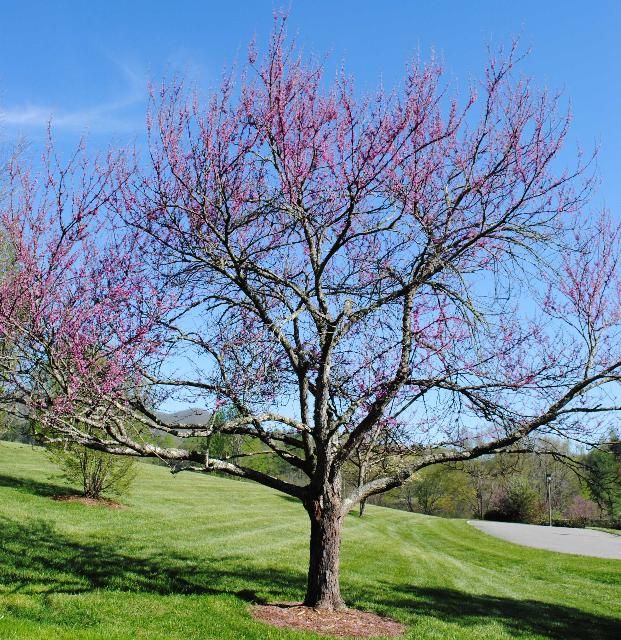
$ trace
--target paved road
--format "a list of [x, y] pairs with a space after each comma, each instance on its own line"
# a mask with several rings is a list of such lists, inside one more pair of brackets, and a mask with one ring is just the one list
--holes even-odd
[[599, 531], [587, 529], [541, 526], [535, 525], [506, 523], [487, 521], [469, 521], [469, 523], [484, 532], [511, 542], [532, 547], [566, 553], [621, 560], [621, 536]]

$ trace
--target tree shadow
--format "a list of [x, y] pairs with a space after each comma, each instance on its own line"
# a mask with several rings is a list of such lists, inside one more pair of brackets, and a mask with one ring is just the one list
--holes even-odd
[[79, 492], [67, 485], [56, 484], [51, 482], [38, 481], [24, 478], [17, 478], [10, 476], [0, 474], [0, 487], [6, 487], [15, 489], [23, 492], [46, 497], [52, 497], [58, 495], [78, 495]]
[[398, 608], [411, 614], [429, 616], [465, 627], [477, 625], [487, 621], [493, 621], [502, 625], [508, 634], [515, 638], [528, 637], [535, 634], [554, 640], [595, 640], [616, 639], [621, 637], [621, 621], [617, 618], [593, 615], [578, 609], [566, 606], [529, 599], [515, 599], [484, 594], [477, 595], [444, 588], [433, 588], [391, 584], [387, 586], [396, 597], [380, 598], [382, 605]]
[[62, 535], [44, 520], [34, 519], [22, 524], [0, 516], [0, 586], [9, 592], [64, 593], [76, 594], [102, 589], [151, 593], [160, 595], [189, 594], [233, 595], [245, 601], [262, 604], [294, 589], [302, 593], [304, 585], [303, 576], [284, 572], [280, 569], [250, 566], [247, 558], [227, 556], [225, 560], [200, 558], [166, 551], [156, 556], [141, 557], [121, 551], [117, 545], [101, 542], [87, 543], [74, 541]]
[[[0, 517], [0, 590], [5, 593], [72, 594], [103, 590], [152, 593], [164, 596], [180, 594], [211, 595], [231, 595], [244, 601], [261, 604], [302, 599], [305, 583], [303, 572], [256, 564], [245, 554], [207, 557], [181, 554], [164, 547], [159, 554], [144, 555], [122, 550], [123, 539], [112, 542], [78, 542], [61, 533], [41, 518], [20, 522]], [[595, 616], [574, 608], [532, 600], [517, 600], [489, 595], [474, 595], [443, 588], [427, 588], [395, 583], [349, 584], [345, 579], [343, 589], [346, 598], [364, 608], [394, 615], [404, 622], [414, 624], [420, 616], [428, 616], [464, 627], [471, 627], [491, 621], [499, 623], [512, 637], [519, 638], [535, 634], [554, 640], [570, 639], [599, 640], [619, 637], [621, 622], [611, 617]]]
[[303, 507], [302, 501], [298, 498], [282, 493], [277, 493], [276, 496], [281, 499], [288, 502], [296, 504], [302, 507]]

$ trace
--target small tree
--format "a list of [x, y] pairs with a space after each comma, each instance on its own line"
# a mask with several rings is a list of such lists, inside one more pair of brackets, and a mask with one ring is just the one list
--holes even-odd
[[[350, 456], [348, 465], [344, 467], [343, 472], [344, 482], [359, 488], [378, 478], [383, 477], [390, 473], [394, 465], [399, 463], [403, 450], [399, 432], [393, 428], [389, 429], [380, 421], [372, 432], [362, 439]], [[360, 499], [358, 513], [362, 518], [366, 505], [367, 497]]]
[[48, 447], [48, 454], [50, 459], [61, 468], [64, 478], [69, 482], [80, 486], [84, 497], [99, 500], [105, 495], [113, 495], [120, 496], [127, 492], [136, 476], [136, 468], [135, 459], [127, 457], [115, 456], [101, 451], [93, 450], [76, 443], [67, 443]]
[[474, 516], [478, 519], [483, 519], [491, 504], [499, 495], [509, 476], [517, 471], [517, 460], [516, 456], [497, 454], [492, 456], [481, 458], [458, 465], [459, 469], [468, 477], [472, 488], [472, 500]]
[[464, 474], [459, 470], [443, 465], [437, 465], [423, 470], [403, 486], [402, 495], [408, 510], [429, 515], [448, 515], [452, 516], [463, 515], [465, 506], [471, 501], [471, 489]]

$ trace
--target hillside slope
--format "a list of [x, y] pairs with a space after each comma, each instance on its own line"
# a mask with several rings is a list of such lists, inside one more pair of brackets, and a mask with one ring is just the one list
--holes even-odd
[[[54, 501], [51, 496], [68, 492], [40, 449], [0, 441], [0, 638], [5, 639], [205, 639], [303, 639], [317, 636], [274, 629], [253, 621], [248, 612], [248, 602], [301, 600], [303, 594], [307, 552], [307, 517], [299, 504], [277, 493], [249, 483], [192, 474], [170, 475], [165, 468], [141, 463], [138, 480], [122, 511]], [[362, 520], [351, 514], [346, 521], [342, 563], [343, 594], [350, 605], [391, 616], [409, 625], [409, 639], [483, 638], [497, 640], [512, 638], [621, 638], [621, 562], [569, 556], [520, 547], [486, 536], [463, 521], [438, 519], [371, 507]]]

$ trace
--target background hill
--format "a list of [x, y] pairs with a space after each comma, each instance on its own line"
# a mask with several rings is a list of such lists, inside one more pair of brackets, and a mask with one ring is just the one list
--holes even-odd
[[[0, 441], [0, 638], [117, 640], [133, 638], [179, 639], [308, 639], [316, 636], [273, 629], [254, 621], [248, 613], [249, 602], [301, 600], [304, 590], [308, 530], [306, 514], [300, 505], [272, 491], [253, 484], [193, 474], [170, 475], [165, 468], [140, 463], [139, 476], [124, 510], [53, 501], [52, 496], [69, 492], [41, 449]], [[569, 556], [519, 547], [487, 536], [460, 520], [445, 520], [370, 506], [363, 520], [350, 514], [345, 525], [342, 584], [344, 596], [350, 605], [389, 615], [407, 624], [412, 639], [617, 638], [621, 627], [621, 562]]]

